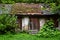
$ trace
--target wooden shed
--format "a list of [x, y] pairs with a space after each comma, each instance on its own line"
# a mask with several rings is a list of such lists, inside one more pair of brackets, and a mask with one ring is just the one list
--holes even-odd
[[57, 16], [59, 15], [55, 14], [54, 14], [50, 12], [47, 10], [42, 11], [42, 9], [41, 11], [42, 5], [38, 4], [32, 4], [34, 3], [29, 4], [25, 3], [15, 3], [17, 4], [13, 5], [11, 14], [12, 13], [16, 14], [17, 18], [18, 16], [17, 23], [19, 24], [19, 28], [22, 30], [28, 30], [26, 31], [31, 30], [37, 30], [37, 31], [41, 29], [39, 28], [43, 28], [42, 27], [45, 23], [47, 20], [53, 19], [54, 21], [54, 26], [57, 27], [58, 27], [58, 20], [57, 22], [58, 17]]

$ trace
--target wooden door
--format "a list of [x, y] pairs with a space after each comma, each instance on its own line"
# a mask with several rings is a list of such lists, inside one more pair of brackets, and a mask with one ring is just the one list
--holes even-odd
[[30, 30], [39, 30], [40, 26], [39, 27], [40, 23], [39, 25], [39, 19], [37, 18], [30, 18]]
[[18, 21], [19, 28], [22, 30], [22, 18], [18, 18], [17, 22]]

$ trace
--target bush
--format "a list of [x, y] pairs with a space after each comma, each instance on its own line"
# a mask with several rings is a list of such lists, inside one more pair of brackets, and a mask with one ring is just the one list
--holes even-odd
[[9, 4], [13, 3], [17, 2], [15, 3], [19, 2], [22, 3], [20, 2], [25, 3], [23, 2], [28, 3], [51, 3], [55, 1], [49, 0], [1, 0], [0, 3], [9, 3]]
[[39, 36], [44, 37], [51, 37], [56, 36], [60, 34], [60, 30], [59, 32], [54, 26], [54, 23], [52, 19], [50, 20], [49, 20], [43, 25], [42, 29], [38, 32], [37, 36], [38, 36], [41, 37]]
[[15, 32], [15, 29], [17, 26], [16, 22], [17, 18], [15, 15], [4, 14], [0, 14], [0, 34], [3, 33], [3, 34], [9, 32], [7, 31], [14, 32]]
[[15, 3], [15, 1], [9, 0], [1, 0], [1, 3], [7, 4], [11, 4]]

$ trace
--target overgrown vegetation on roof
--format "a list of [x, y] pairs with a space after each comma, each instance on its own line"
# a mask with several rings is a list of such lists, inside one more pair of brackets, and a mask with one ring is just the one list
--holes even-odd
[[37, 4], [33, 4], [21, 3], [17, 3], [13, 5], [12, 9], [12, 13], [41, 13], [41, 5]]
[[60, 9], [60, 1], [58, 0], [0, 0], [0, 3], [6, 4], [19, 3], [41, 3], [48, 4], [52, 4], [50, 5], [51, 7], [51, 11], [54, 13], [59, 13]]

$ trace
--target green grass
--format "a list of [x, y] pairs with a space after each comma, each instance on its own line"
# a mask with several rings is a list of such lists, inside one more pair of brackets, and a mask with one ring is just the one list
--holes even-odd
[[0, 35], [0, 40], [60, 40], [60, 36], [56, 37], [47, 38], [39, 37], [33, 35], [25, 34], [16, 34], [14, 35], [11, 34], [7, 35]]

